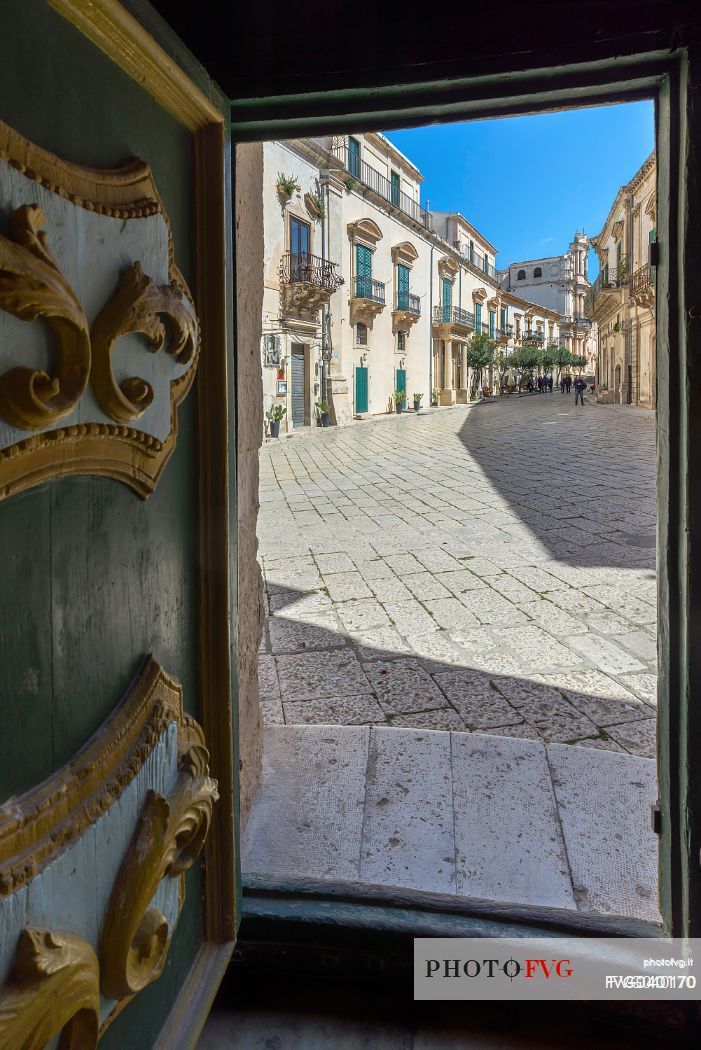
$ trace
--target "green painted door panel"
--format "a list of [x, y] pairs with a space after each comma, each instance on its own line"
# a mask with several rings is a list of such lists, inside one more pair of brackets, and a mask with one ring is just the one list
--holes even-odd
[[[406, 393], [406, 369], [397, 369], [395, 373], [395, 389], [398, 391], [402, 391]], [[403, 399], [402, 406], [406, 408], [406, 398]]]
[[[178, 410], [178, 442], [153, 494], [144, 502], [123, 484], [105, 478], [79, 477], [54, 480], [0, 503], [0, 803], [38, 783], [71, 758], [114, 709], [147, 652], [183, 685], [186, 710], [198, 717], [197, 510], [198, 489], [196, 396], [193, 390]], [[170, 220], [177, 265], [192, 288], [195, 279], [193, 138], [143, 90], [43, 0], [3, 0], [0, 12], [4, 62], [0, 63], [0, 117], [34, 142], [70, 161], [96, 167], [115, 167], [136, 155], [149, 163]], [[187, 875], [188, 891], [162, 978], [125, 1008], [100, 1041], [101, 1048], [134, 1047], [150, 1050], [203, 941], [201, 868], [196, 865]]]
[[369, 398], [368, 371], [367, 367], [357, 366], [355, 370], [355, 409], [356, 413], [367, 413], [369, 409]]

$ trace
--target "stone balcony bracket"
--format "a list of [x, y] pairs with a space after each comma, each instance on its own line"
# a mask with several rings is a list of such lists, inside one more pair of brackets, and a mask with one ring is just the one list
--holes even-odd
[[412, 311], [395, 308], [392, 312], [392, 328], [394, 335], [399, 331], [407, 331], [420, 319], [420, 314]]
[[351, 323], [355, 323], [361, 321], [371, 325], [375, 318], [385, 309], [386, 303], [380, 302], [375, 300], [358, 297], [350, 297], [349, 302], [351, 317]]

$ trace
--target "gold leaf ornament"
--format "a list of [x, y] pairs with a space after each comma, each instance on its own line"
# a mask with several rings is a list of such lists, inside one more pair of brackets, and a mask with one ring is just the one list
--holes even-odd
[[84, 391], [90, 374], [90, 341], [88, 324], [82, 308], [71, 286], [60, 270], [48, 246], [46, 236], [42, 229], [47, 221], [42, 209], [33, 203], [12, 211], [9, 219], [10, 237], [0, 236], [0, 308], [21, 320], [29, 321], [42, 317], [53, 335], [55, 346], [55, 362], [53, 374], [23, 366], [14, 367], [0, 377], [0, 415], [13, 426], [27, 430], [39, 430], [55, 423], [70, 415]]
[[218, 797], [216, 781], [209, 777], [207, 749], [202, 745], [194, 743], [180, 756], [178, 776], [174, 788], [167, 798], [152, 789], [148, 792], [127, 854], [115, 880], [100, 939], [101, 988], [105, 997], [118, 1000], [137, 993], [160, 976], [167, 956], [171, 932], [166, 919], [160, 910], [149, 905], [163, 877], [176, 877], [189, 868], [198, 857], [210, 827], [213, 805]]
[[153, 388], [144, 378], [130, 377], [118, 384], [112, 370], [112, 354], [119, 338], [128, 333], [140, 333], [145, 336], [150, 350], [155, 353], [166, 347], [166, 352], [180, 364], [190, 364], [194, 359], [198, 345], [198, 325], [180, 284], [175, 280], [160, 288], [144, 273], [140, 263], [135, 262], [122, 276], [117, 290], [95, 320], [92, 330], [93, 359], [91, 377], [92, 386], [101, 408], [114, 421], [125, 424], [136, 421], [153, 401]]
[[0, 990], [0, 1045], [7, 1050], [41, 1050], [60, 1032], [59, 1050], [94, 1050], [98, 1037], [99, 999], [99, 978], [97, 957], [91, 946], [81, 938], [41, 928], [24, 928], [18, 939], [13, 974]]

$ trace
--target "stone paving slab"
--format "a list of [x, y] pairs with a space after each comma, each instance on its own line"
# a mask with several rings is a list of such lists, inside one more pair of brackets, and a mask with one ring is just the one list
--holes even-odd
[[456, 892], [455, 846], [449, 732], [396, 729], [371, 729], [360, 866], [360, 881], [381, 885], [390, 885], [421, 889], [429, 885], [437, 892], [452, 893]]
[[572, 909], [576, 906], [544, 748], [542, 742], [460, 734], [452, 734], [453, 779], [458, 893], [464, 896]]
[[[396, 721], [392, 727], [377, 728], [328, 725], [276, 726], [266, 729], [262, 786], [242, 837], [242, 866], [245, 873], [369, 882], [490, 899], [623, 915], [657, 921], [657, 842], [650, 826], [650, 805], [656, 797], [655, 761], [599, 748], [549, 744], [520, 735], [521, 726], [506, 727], [497, 737], [484, 730], [469, 733], [406, 728]], [[367, 697], [339, 697], [337, 702], [367, 702]]]
[[243, 833], [241, 847], [245, 870], [278, 875], [294, 875], [356, 881], [359, 874], [363, 810], [365, 798], [368, 747], [370, 731], [368, 727], [326, 727], [312, 731], [300, 725], [266, 728], [261, 787]]
[[621, 914], [657, 922], [660, 918], [657, 902], [657, 839], [651, 827], [650, 810], [657, 797], [655, 763], [650, 760], [603, 750], [594, 752], [582, 748], [550, 745], [548, 754], [578, 908], [606, 914]]

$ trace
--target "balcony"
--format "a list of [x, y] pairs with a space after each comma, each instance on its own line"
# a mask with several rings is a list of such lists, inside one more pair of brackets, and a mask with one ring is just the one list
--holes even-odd
[[630, 285], [630, 277], [628, 271], [628, 257], [623, 255], [613, 274], [606, 268], [602, 271], [591, 286], [585, 300], [585, 313], [592, 315], [593, 320], [598, 320], [596, 315], [607, 314], [622, 304], [624, 297], [624, 290]]
[[545, 340], [545, 337], [543, 332], [531, 330], [525, 330], [522, 335], [522, 342], [525, 344], [529, 344], [542, 346]]
[[397, 291], [396, 304], [392, 314], [393, 328], [394, 332], [401, 331], [406, 331], [414, 324], [418, 321], [421, 313], [421, 301], [420, 297], [404, 290]]
[[582, 327], [591, 327], [593, 323], [591, 319], [583, 316], [577, 316], [569, 315], [567, 316], [563, 316], [561, 323]]
[[561, 339], [549, 339], [547, 342], [548, 349], [559, 349], [563, 344]]
[[495, 337], [499, 343], [506, 343], [513, 335], [513, 325], [504, 325], [506, 326], [497, 328]]
[[654, 307], [656, 298], [654, 280], [654, 270], [646, 263], [632, 274], [630, 286], [630, 296], [632, 301], [637, 305], [650, 308]]
[[433, 323], [436, 325], [451, 325], [458, 326], [473, 331], [475, 330], [475, 317], [473, 313], [458, 307], [436, 306], [433, 311]]
[[308, 253], [297, 253], [287, 252], [283, 256], [280, 266], [280, 280], [283, 311], [289, 313], [295, 312], [303, 319], [317, 323], [319, 309], [324, 305], [328, 305], [331, 295], [344, 283], [343, 278], [337, 273], [337, 264]]
[[421, 310], [421, 302], [420, 297], [411, 293], [400, 290], [397, 294], [397, 304], [396, 309], [420, 316]]
[[331, 151], [341, 162], [352, 178], [361, 183], [425, 228], [430, 228], [430, 213], [417, 202], [394, 186], [388, 179], [365, 162], [349, 155], [348, 145], [344, 143], [333, 147]]
[[350, 303], [355, 318], [371, 322], [373, 318], [383, 310], [386, 304], [385, 295], [385, 284], [368, 276], [356, 275], [353, 284], [353, 290]]

